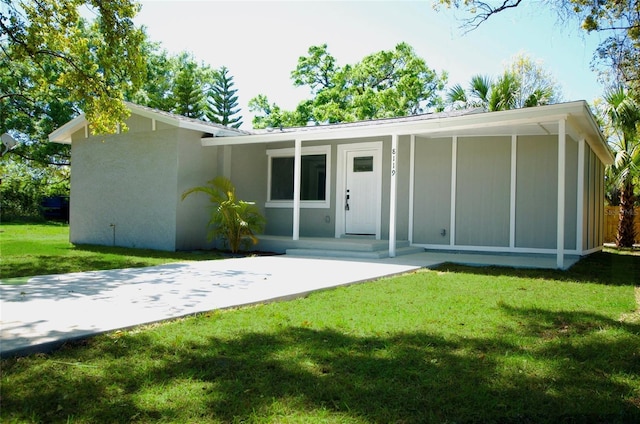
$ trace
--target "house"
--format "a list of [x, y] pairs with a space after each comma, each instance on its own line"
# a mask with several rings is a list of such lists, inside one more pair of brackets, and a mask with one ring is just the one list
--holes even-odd
[[467, 110], [340, 124], [263, 130], [247, 132], [131, 104], [127, 133], [102, 136], [91, 136], [85, 116], [79, 116], [51, 134], [50, 141], [71, 144], [72, 167], [71, 172], [70, 242], [172, 250], [207, 249], [206, 231], [209, 209], [207, 196], [191, 196], [182, 202], [181, 194], [189, 188], [200, 185], [220, 174], [229, 177], [236, 187], [238, 198], [257, 202], [267, 219], [265, 234], [257, 249], [284, 250], [303, 240], [344, 240], [345, 236], [367, 237], [382, 242], [389, 257], [398, 254], [401, 244], [431, 250], [545, 254], [555, 255], [561, 269], [565, 255], [585, 255], [603, 248], [604, 167], [614, 160], [586, 102], [574, 102], [498, 112]]

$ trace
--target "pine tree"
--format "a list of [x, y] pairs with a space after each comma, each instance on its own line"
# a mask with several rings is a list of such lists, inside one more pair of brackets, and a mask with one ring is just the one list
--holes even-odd
[[241, 111], [238, 107], [238, 96], [236, 95], [237, 89], [232, 88], [234, 87], [233, 77], [228, 74], [229, 70], [223, 65], [216, 74], [214, 83], [209, 92], [207, 118], [212, 122], [227, 126], [234, 128], [239, 128], [242, 124], [242, 116], [235, 116]]
[[179, 71], [174, 81], [173, 94], [173, 100], [175, 103], [172, 112], [191, 118], [202, 119], [205, 115], [205, 110], [204, 93], [201, 87], [202, 81], [199, 81], [197, 64], [194, 61], [186, 62], [184, 67]]

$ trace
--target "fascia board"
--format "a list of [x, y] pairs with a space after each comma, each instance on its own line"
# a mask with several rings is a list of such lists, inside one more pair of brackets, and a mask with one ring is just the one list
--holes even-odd
[[419, 121], [415, 121], [387, 124], [368, 124], [361, 126], [340, 129], [330, 128], [315, 130], [283, 132], [217, 138], [205, 137], [201, 138], [202, 146], [214, 146], [271, 143], [296, 140], [307, 141], [312, 141], [333, 139], [356, 138], [395, 134], [400, 135], [426, 135], [434, 133], [453, 133], [457, 131], [478, 128], [484, 128], [530, 124], [541, 122], [552, 122], [567, 117], [566, 113], [549, 116], [545, 114], [543, 120], [536, 116], [526, 116], [532, 114], [517, 114], [522, 116], [517, 119], [507, 119], [502, 112], [486, 113]]
[[59, 128], [50, 133], [48, 137], [50, 142], [62, 144], [71, 144], [71, 137], [73, 133], [87, 125], [88, 123], [86, 119], [85, 114], [82, 114], [68, 122]]

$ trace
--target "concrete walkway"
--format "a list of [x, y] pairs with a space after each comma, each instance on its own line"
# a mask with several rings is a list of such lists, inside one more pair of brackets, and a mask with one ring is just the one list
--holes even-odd
[[[17, 284], [0, 284], [0, 356], [4, 357], [49, 351], [69, 340], [78, 339], [101, 333], [218, 309], [298, 297], [317, 290], [371, 280], [449, 262], [480, 266], [487, 265], [533, 268], [554, 268], [556, 264], [555, 255], [505, 255], [469, 253], [424, 252], [394, 258], [378, 259], [342, 259], [297, 257], [288, 255], [254, 257], [196, 262], [177, 263], [153, 267], [76, 273], [44, 276], [13, 280]], [[565, 269], [577, 262], [577, 257], [566, 257]]]
[[76, 273], [33, 277], [22, 284], [0, 284], [0, 355], [4, 357], [48, 351], [69, 340], [78, 339], [101, 333], [217, 309], [298, 297], [317, 290], [375, 279], [380, 277], [408, 272], [429, 264], [422, 261], [408, 264], [348, 261], [280, 256], [264, 256], [199, 262], [177, 263], [152, 267]]

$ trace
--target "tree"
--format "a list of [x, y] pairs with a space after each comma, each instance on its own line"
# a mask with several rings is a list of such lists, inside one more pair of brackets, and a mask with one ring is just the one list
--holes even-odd
[[[631, 94], [636, 100], [640, 100], [640, 37], [640, 0], [541, 0], [540, 3], [544, 4], [566, 20], [577, 18], [580, 22], [580, 27], [587, 32], [597, 31], [607, 35], [606, 39], [601, 42], [594, 55], [596, 60], [604, 64], [609, 70], [600, 74], [610, 85], [620, 84], [629, 88]], [[463, 8], [472, 14], [471, 18], [467, 19], [464, 24], [467, 29], [473, 30], [496, 14], [518, 7], [522, 4], [522, 0], [504, 0], [500, 2], [494, 2], [474, 0], [439, 0], [438, 4], [450, 7]]]
[[328, 52], [327, 44], [309, 47], [308, 56], [299, 57], [297, 67], [291, 74], [294, 86], [308, 86], [312, 98], [302, 101], [294, 111], [283, 111], [274, 103], [270, 103], [266, 96], [262, 95], [250, 100], [250, 109], [257, 112], [253, 125], [257, 128], [287, 126], [291, 123], [298, 125], [345, 122], [360, 120], [402, 116], [421, 113], [427, 110], [441, 108], [443, 103], [438, 92], [443, 89], [447, 77], [445, 73], [439, 75], [427, 66], [424, 60], [416, 55], [412, 47], [405, 43], [400, 43], [392, 51], [381, 51], [367, 56], [354, 65], [337, 66], [335, 58]]
[[472, 77], [467, 91], [459, 84], [454, 85], [447, 93], [447, 100], [450, 106], [455, 109], [466, 108], [482, 108], [488, 111], [506, 110], [555, 103], [561, 99], [561, 90], [550, 73], [545, 70], [539, 62], [534, 62], [528, 55], [518, 54], [510, 62], [501, 76], [494, 80], [490, 76], [476, 75]]
[[171, 98], [174, 103], [170, 111], [187, 117], [199, 119], [204, 118], [207, 109], [206, 98], [206, 84], [211, 84], [213, 78], [210, 68], [206, 67], [199, 68], [196, 62], [184, 53], [178, 57], [178, 63], [180, 67], [175, 77], [172, 88]]
[[640, 175], [640, 104], [630, 96], [628, 91], [621, 86], [608, 91], [605, 95], [604, 102], [599, 104], [599, 115], [615, 154], [615, 162], [606, 173], [619, 194], [619, 218], [616, 242], [617, 247], [632, 247], [636, 236], [634, 225], [635, 183]]
[[234, 84], [232, 76], [228, 75], [229, 70], [223, 65], [215, 74], [214, 83], [209, 92], [208, 102], [208, 106], [206, 114], [209, 121], [234, 128], [239, 128], [242, 124], [242, 116], [235, 116], [241, 111], [238, 107], [238, 102], [237, 89], [233, 88]]
[[183, 52], [175, 55], [171, 55], [156, 43], [146, 40], [142, 47], [146, 60], [146, 77], [139, 89], [125, 92], [125, 99], [134, 103], [198, 119], [205, 119], [208, 108], [207, 99], [207, 93], [216, 82], [216, 72], [209, 65], [197, 61], [191, 53]]
[[[3, 7], [0, 13], [0, 28], [3, 34], [0, 45], [3, 62], [23, 75], [24, 82], [0, 93], [0, 100], [4, 103], [15, 99], [28, 104], [46, 104], [49, 99], [53, 99], [59, 89], [65, 92], [64, 98], [76, 104], [85, 113], [93, 131], [97, 133], [115, 132], [128, 116], [128, 112], [123, 102], [123, 92], [126, 88], [138, 86], [143, 78], [144, 58], [140, 53], [139, 46], [143, 39], [143, 31], [135, 27], [132, 20], [139, 10], [139, 5], [129, 0], [107, 2], [96, 0], [85, 1], [75, 0], [2, 0]], [[92, 23], [88, 23], [81, 17], [80, 8], [85, 6], [98, 17]], [[51, 77], [54, 68], [56, 77]]]
[[238, 200], [235, 194], [235, 188], [230, 180], [223, 176], [219, 176], [209, 181], [207, 185], [195, 187], [184, 192], [182, 196], [182, 200], [193, 193], [200, 192], [208, 195], [212, 205], [211, 217], [209, 223], [209, 239], [212, 240], [220, 236], [228, 246], [232, 253], [237, 253], [241, 246], [246, 246], [250, 243], [255, 244], [259, 241], [255, 235], [263, 231], [265, 220], [255, 203]]

